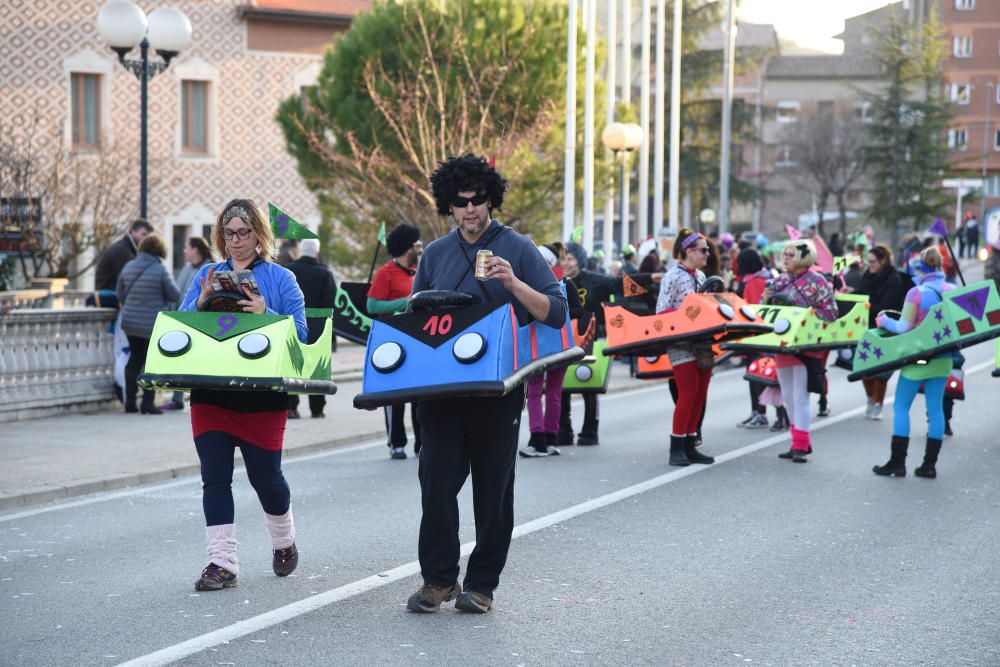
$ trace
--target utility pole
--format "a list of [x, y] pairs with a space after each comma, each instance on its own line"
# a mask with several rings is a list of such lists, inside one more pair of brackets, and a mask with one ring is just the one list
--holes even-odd
[[665, 137], [665, 89], [664, 85], [665, 71], [665, 0], [657, 0], [656, 11], [656, 83], [654, 99], [655, 117], [654, 164], [654, 175], [653, 228], [658, 229], [664, 224], [663, 201]]
[[565, 243], [570, 240], [575, 224], [575, 162], [576, 140], [576, 76], [577, 36], [577, 0], [568, 0], [567, 72], [565, 138], [564, 151], [564, 203], [562, 223], [562, 238]]
[[586, 0], [586, 31], [585, 101], [584, 154], [583, 232], [583, 246], [589, 255], [593, 251], [594, 217], [594, 147], [595, 138], [594, 117], [595, 50], [596, 46], [596, 0]]
[[647, 234], [652, 237], [655, 233], [655, 228], [649, 221], [649, 167], [650, 123], [650, 47], [651, 25], [651, 0], [642, 0], [641, 11], [641, 28], [642, 32], [641, 43], [640, 74], [640, 125], [643, 130], [643, 142], [639, 149], [639, 159], [637, 167], [638, 183], [638, 227], [640, 237]]
[[720, 182], [719, 221], [718, 230], [720, 235], [729, 230], [729, 187], [731, 159], [730, 155], [732, 123], [732, 101], [734, 74], [734, 62], [736, 29], [733, 11], [733, 0], [727, 0], [725, 20], [725, 32], [723, 76], [722, 125], [720, 168]]

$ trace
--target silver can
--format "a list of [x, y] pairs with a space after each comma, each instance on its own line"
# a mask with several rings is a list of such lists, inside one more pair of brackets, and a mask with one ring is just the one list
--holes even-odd
[[475, 278], [482, 281], [488, 280], [486, 262], [493, 257], [492, 251], [487, 249], [482, 249], [477, 252], [475, 266]]

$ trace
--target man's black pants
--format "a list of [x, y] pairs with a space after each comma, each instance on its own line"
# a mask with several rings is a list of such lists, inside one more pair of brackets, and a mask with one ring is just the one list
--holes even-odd
[[522, 385], [503, 398], [464, 398], [423, 402], [418, 405], [418, 416], [421, 427], [421, 449], [419, 455], [419, 477], [422, 495], [422, 513], [418, 550], [424, 583], [441, 586], [450, 585], [458, 579], [460, 551], [458, 495], [471, 471], [476, 532], [476, 546], [469, 559], [463, 588], [492, 595], [506, 562], [514, 523], [513, 510], [513, 492], [520, 417], [524, 406], [524, 389]]
[[[400, 447], [405, 447], [407, 443], [407, 436], [405, 426], [405, 419], [406, 403], [398, 403], [385, 406], [384, 412], [389, 448]], [[421, 432], [419, 419], [415, 406], [411, 404], [411, 418], [414, 441], [414, 452], [418, 454], [421, 446]]]
[[[594, 393], [585, 393], [581, 395], [584, 403], [584, 418], [579, 435], [587, 437], [598, 437], [598, 395]], [[571, 406], [572, 394], [563, 391], [561, 404], [559, 434], [572, 438], [573, 430], [571, 415]]]

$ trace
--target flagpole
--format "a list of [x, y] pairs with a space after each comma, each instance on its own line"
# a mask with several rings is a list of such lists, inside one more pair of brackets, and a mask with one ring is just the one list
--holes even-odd
[[367, 284], [371, 284], [375, 267], [384, 235], [385, 224], [383, 223], [376, 241], [376, 244], [367, 281]]
[[951, 256], [962, 284], [962, 286], [966, 286], [966, 282], [962, 273], [959, 262], [954, 253], [950, 242], [947, 235], [944, 235], [943, 238], [945, 242], [947, 248]]

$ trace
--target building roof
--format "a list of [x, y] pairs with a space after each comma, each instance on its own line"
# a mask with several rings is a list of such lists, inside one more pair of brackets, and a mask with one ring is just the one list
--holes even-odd
[[[737, 48], [779, 48], [779, 42], [774, 26], [770, 24], [758, 24], [737, 22], [736, 44]], [[705, 51], [723, 50], [725, 38], [721, 26], [713, 28], [703, 35], [698, 42], [698, 49]]]
[[247, 15], [280, 19], [284, 19], [334, 17], [352, 17], [371, 8], [371, 0], [249, 0], [240, 10], [241, 15]]
[[796, 56], [779, 56], [770, 60], [767, 66], [766, 77], [770, 79], [829, 79], [882, 78], [881, 64], [876, 58], [865, 54], [851, 54], [846, 55]]

